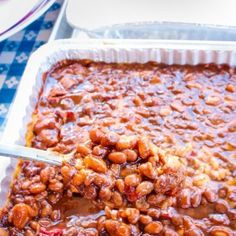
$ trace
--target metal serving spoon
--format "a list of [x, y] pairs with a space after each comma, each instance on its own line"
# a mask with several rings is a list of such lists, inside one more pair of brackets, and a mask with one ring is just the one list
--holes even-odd
[[44, 162], [45, 163], [54, 165], [61, 166], [63, 162], [63, 155], [60, 155], [60, 154], [47, 151], [45, 151], [33, 148], [25, 147], [24, 146], [8, 144], [0, 143], [0, 156], [10, 157], [13, 158], [22, 159], [30, 161]]

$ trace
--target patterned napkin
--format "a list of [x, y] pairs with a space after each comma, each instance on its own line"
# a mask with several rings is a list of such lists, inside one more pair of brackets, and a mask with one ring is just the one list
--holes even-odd
[[12, 102], [13, 102], [16, 91], [28, 59], [31, 53], [39, 47], [45, 43], [46, 43], [49, 37], [63, 1], [64, 0], [57, 0], [45, 14], [44, 14], [38, 19], [27, 27], [6, 40], [1, 42], [0, 43], [0, 134], [2, 131]]

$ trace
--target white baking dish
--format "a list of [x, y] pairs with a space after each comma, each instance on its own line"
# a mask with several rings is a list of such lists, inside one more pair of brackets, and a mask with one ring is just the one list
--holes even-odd
[[[12, 144], [20, 144], [24, 145], [27, 126], [31, 120], [32, 114], [36, 105], [42, 85], [42, 74], [48, 70], [57, 62], [64, 59], [91, 59], [96, 61], [115, 62], [135, 62], [144, 63], [150, 61], [154, 61], [169, 64], [189, 64], [193, 65], [201, 63], [215, 63], [220, 64], [225, 63], [235, 67], [236, 63], [236, 43], [221, 43], [186, 41], [128, 40], [89, 40], [85, 41], [65, 40], [58, 40], [43, 46], [34, 53], [30, 58], [28, 62], [20, 84], [18, 90], [3, 136], [3, 141]], [[0, 206], [4, 205], [9, 188], [9, 184], [12, 179], [16, 162], [7, 158], [0, 158]]]

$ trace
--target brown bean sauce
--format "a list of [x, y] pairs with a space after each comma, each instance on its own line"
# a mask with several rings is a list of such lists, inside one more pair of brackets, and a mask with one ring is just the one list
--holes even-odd
[[71, 162], [59, 168], [38, 163], [28, 162], [22, 163], [21, 172], [15, 180], [11, 191], [9, 204], [3, 211], [0, 223], [0, 229], [11, 235], [36, 235], [45, 236], [76, 235], [99, 236], [112, 235], [116, 236], [161, 235], [197, 235], [228, 236], [235, 235], [236, 227], [236, 70], [226, 65], [205, 64], [196, 66], [165, 65], [152, 62], [144, 64], [123, 64], [83, 61], [61, 61], [47, 73], [44, 87], [38, 102], [33, 123], [33, 138], [31, 144], [35, 148], [48, 149], [62, 153], [76, 152]]

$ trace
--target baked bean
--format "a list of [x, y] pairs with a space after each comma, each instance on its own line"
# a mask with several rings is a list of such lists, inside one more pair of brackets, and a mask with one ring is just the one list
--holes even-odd
[[80, 170], [84, 168], [84, 161], [82, 159], [78, 158], [75, 160], [75, 162], [74, 167], [78, 170]]
[[77, 152], [78, 152], [83, 155], [85, 156], [91, 153], [91, 151], [86, 145], [82, 144], [78, 144], [77, 147]]
[[161, 213], [159, 209], [151, 208], [149, 210], [148, 208], [147, 214], [152, 217], [152, 219], [156, 220], [160, 217], [160, 213]]
[[109, 188], [102, 188], [99, 193], [99, 197], [103, 200], [108, 201], [111, 199], [112, 193]]
[[151, 179], [155, 179], [157, 176], [157, 174], [154, 168], [153, 169], [153, 165], [149, 162], [147, 162], [139, 166], [139, 169], [141, 173], [142, 174], [147, 177]]
[[125, 187], [124, 181], [121, 179], [117, 179], [115, 183], [115, 185], [119, 191], [120, 193], [124, 193]]
[[228, 128], [227, 128], [229, 132], [235, 132], [236, 130], [236, 119], [233, 120], [228, 123]]
[[158, 177], [154, 185], [155, 191], [157, 193], [163, 193], [168, 195], [172, 195], [176, 194], [181, 187], [181, 185], [183, 181], [183, 177], [181, 173], [177, 172], [173, 172], [172, 174], [163, 174]]
[[157, 98], [147, 98], [144, 103], [144, 105], [148, 107], [152, 107], [156, 105], [158, 105], [159, 101], [159, 99]]
[[84, 197], [87, 199], [92, 199], [92, 200], [96, 198], [97, 196], [97, 190], [95, 186], [94, 185], [90, 185], [86, 187], [84, 191]]
[[159, 234], [163, 229], [163, 227], [161, 223], [157, 221], [153, 221], [155, 222], [152, 222], [146, 225], [144, 229], [145, 232], [151, 234]]
[[91, 129], [89, 133], [90, 137], [90, 140], [91, 138], [92, 142], [100, 144], [98, 143], [100, 143], [103, 136], [104, 135], [100, 130], [96, 129]]
[[226, 89], [227, 91], [232, 93], [235, 92], [235, 88], [233, 84], [227, 84]]
[[178, 200], [179, 200], [180, 207], [183, 208], [190, 208], [191, 206], [191, 193], [190, 189], [184, 189], [180, 192], [179, 196]]
[[75, 174], [72, 180], [72, 184], [75, 186], [78, 186], [82, 184], [85, 180], [85, 176], [82, 172], [78, 172], [80, 173]]
[[141, 158], [145, 159], [146, 158], [150, 155], [150, 151], [149, 142], [147, 138], [145, 137], [141, 137], [138, 141], [138, 150], [141, 157]]
[[41, 170], [40, 175], [41, 181], [45, 184], [50, 180], [54, 178], [55, 174], [55, 169], [52, 167], [45, 167], [45, 168]]
[[31, 184], [33, 182], [31, 181], [27, 180], [22, 183], [21, 187], [23, 190], [27, 190]]
[[165, 168], [169, 169], [168, 168], [175, 171], [175, 172], [181, 168], [182, 166], [181, 161], [180, 163], [179, 157], [172, 155], [166, 155], [164, 159], [165, 167]]
[[41, 132], [41, 130], [45, 129], [49, 128], [47, 129], [52, 129], [56, 128], [56, 122], [55, 117], [51, 116], [53, 117], [39, 117], [37, 120], [37, 121], [34, 126], [34, 132], [39, 133]]
[[124, 171], [124, 169], [121, 170], [121, 166], [118, 164], [113, 164], [115, 163], [111, 164], [110, 169], [114, 175], [114, 176], [119, 177], [120, 174], [121, 176], [121, 171]]
[[107, 149], [104, 147], [100, 145], [96, 146], [95, 146], [92, 151], [92, 154], [96, 156], [98, 156], [105, 157], [105, 156], [107, 153]]
[[146, 215], [140, 215], [139, 221], [144, 225], [146, 225], [150, 223], [151, 221], [152, 223], [152, 218], [150, 216]]
[[133, 100], [134, 104], [137, 106], [141, 106], [142, 105], [142, 101], [137, 95]]
[[148, 162], [150, 162], [153, 166], [157, 166], [159, 162], [159, 158], [156, 154], [156, 156], [151, 156], [148, 158]]
[[61, 174], [62, 174], [64, 179], [62, 179], [66, 182], [70, 181], [73, 176], [76, 172], [77, 171], [73, 168], [65, 165], [61, 168]]
[[97, 228], [99, 232], [103, 232], [105, 229], [105, 223], [106, 217], [104, 216], [100, 216], [97, 220]]
[[13, 223], [15, 227], [20, 228], [18, 229], [23, 229], [25, 225], [29, 222], [30, 218], [30, 216], [29, 211], [31, 210], [30, 206], [27, 205], [23, 203], [20, 203], [16, 205], [12, 208], [11, 215], [12, 213], [11, 219], [8, 220]]
[[148, 181], [144, 181], [142, 182], [137, 186], [136, 191], [138, 195], [143, 196], [147, 195], [152, 192], [152, 191], [154, 188], [154, 187], [153, 183], [152, 183]]
[[50, 190], [54, 191], [55, 192], [62, 192], [63, 188], [63, 184], [60, 182], [54, 179], [55, 180], [52, 180], [48, 186]]
[[172, 111], [168, 106], [164, 107], [161, 107], [160, 111], [160, 115], [164, 117], [169, 115], [173, 112]]
[[182, 113], [184, 110], [184, 108], [182, 104], [178, 101], [174, 101], [174, 102], [170, 104], [170, 106], [174, 112], [175, 111]]
[[156, 156], [154, 157], [158, 158], [159, 150], [159, 148], [151, 141], [149, 141], [150, 154], [153, 156]]
[[29, 190], [31, 193], [36, 194], [43, 192], [46, 188], [45, 184], [41, 183], [35, 183], [31, 185], [30, 184]]
[[215, 206], [215, 210], [219, 213], [227, 213], [229, 210], [229, 204], [227, 203], [228, 202], [222, 199], [220, 199], [216, 201]]
[[105, 209], [105, 214], [107, 218], [111, 218], [112, 212], [111, 208], [107, 206], [105, 206], [104, 211]]
[[110, 218], [113, 220], [117, 220], [118, 218], [118, 211], [116, 210], [111, 210], [110, 213], [109, 219]]
[[137, 140], [138, 139], [134, 136], [129, 136], [124, 135], [120, 136], [120, 138], [116, 145], [116, 149], [119, 150], [132, 149], [136, 146]]
[[199, 189], [195, 189], [191, 195], [191, 203], [192, 207], [198, 207], [200, 205], [202, 198], [202, 194], [200, 190]]
[[43, 129], [43, 131], [42, 129], [38, 135], [38, 139], [42, 142], [45, 143], [47, 148], [54, 146], [59, 142], [58, 134], [58, 130], [56, 129]]
[[228, 219], [227, 215], [223, 214], [210, 214], [209, 217], [210, 221], [212, 221], [212, 222], [217, 224], [228, 225], [230, 224], [230, 220]]
[[210, 235], [213, 236], [233, 236], [234, 234], [228, 227], [222, 226], [213, 226], [210, 230]]
[[183, 225], [185, 229], [190, 229], [195, 227], [193, 221], [193, 220], [190, 216], [186, 215], [184, 216], [183, 217]]
[[126, 162], [127, 158], [127, 157], [124, 153], [120, 152], [113, 152], [108, 155], [108, 159], [114, 163], [118, 164], [122, 164]]
[[162, 80], [161, 79], [158, 75], [153, 75], [151, 79], [150, 78], [150, 83], [153, 84], [157, 84], [161, 83]]
[[123, 200], [121, 194], [115, 191], [115, 192], [112, 193], [112, 199], [116, 206], [121, 206], [123, 204]]
[[182, 216], [178, 214], [174, 214], [171, 218], [171, 221], [173, 225], [178, 226], [184, 225], [183, 224], [183, 216]]
[[52, 204], [56, 204], [60, 199], [61, 196], [60, 193], [58, 193], [54, 192], [54, 193], [48, 195], [48, 199]]
[[196, 186], [203, 186], [209, 182], [210, 180], [209, 176], [205, 174], [198, 174], [200, 175], [193, 176], [193, 184]]
[[97, 172], [105, 173], [107, 170], [107, 168], [105, 162], [102, 160], [94, 157], [90, 155], [85, 157], [84, 162], [86, 167], [91, 169]]
[[165, 195], [159, 194], [150, 194], [147, 199], [147, 202], [151, 205], [155, 207], [157, 207], [166, 199]]
[[68, 90], [69, 89], [76, 84], [77, 84], [77, 81], [72, 78], [66, 77], [62, 77], [60, 80], [60, 82], [65, 89]]
[[219, 105], [221, 101], [219, 97], [215, 96], [208, 96], [205, 101], [207, 105], [215, 106]]
[[133, 150], [129, 149], [127, 149], [122, 152], [126, 155], [127, 159], [128, 162], [132, 162], [136, 161], [138, 156], [137, 157], [137, 153]]
[[103, 223], [105, 223], [105, 227], [107, 231], [110, 235], [116, 235], [116, 233], [119, 227], [119, 222], [114, 220], [107, 220]]
[[217, 195], [214, 190], [212, 190], [208, 188], [204, 191], [204, 193], [203, 194], [207, 200], [208, 201], [212, 203], [216, 201], [217, 199]]
[[126, 196], [128, 201], [133, 202], [138, 201], [136, 200], [140, 197], [137, 193], [135, 187], [130, 186], [126, 185], [125, 186], [124, 192]]
[[39, 231], [40, 226], [38, 222], [34, 221], [30, 221], [29, 225], [30, 225], [31, 228], [35, 231]]
[[41, 217], [45, 217], [49, 216], [52, 212], [52, 206], [50, 204], [46, 203], [41, 210], [41, 215], [40, 213]]
[[130, 236], [131, 235], [130, 228], [129, 226], [125, 224], [121, 224], [118, 229], [117, 234], [117, 236]]
[[223, 187], [218, 190], [218, 194], [220, 198], [225, 198], [227, 196], [227, 192], [228, 192], [227, 188]]
[[125, 214], [128, 220], [131, 224], [136, 224], [138, 222], [140, 215], [140, 213], [138, 209], [132, 208], [128, 208], [125, 210]]
[[149, 208], [150, 206], [148, 202], [146, 201], [146, 197], [144, 197], [146, 196], [142, 197], [138, 196], [140, 197], [135, 201], [135, 204], [136, 208], [143, 212], [146, 212]]
[[61, 216], [60, 211], [61, 210], [53, 210], [50, 216], [50, 217], [54, 222], [59, 220]]
[[130, 174], [132, 175], [128, 175], [126, 176], [124, 181], [126, 185], [135, 187], [139, 185], [141, 181], [141, 177], [139, 175], [135, 174]]
[[102, 137], [101, 141], [101, 145], [106, 147], [111, 146], [115, 146], [116, 144], [119, 140], [119, 135], [114, 132], [110, 132], [106, 134]]

